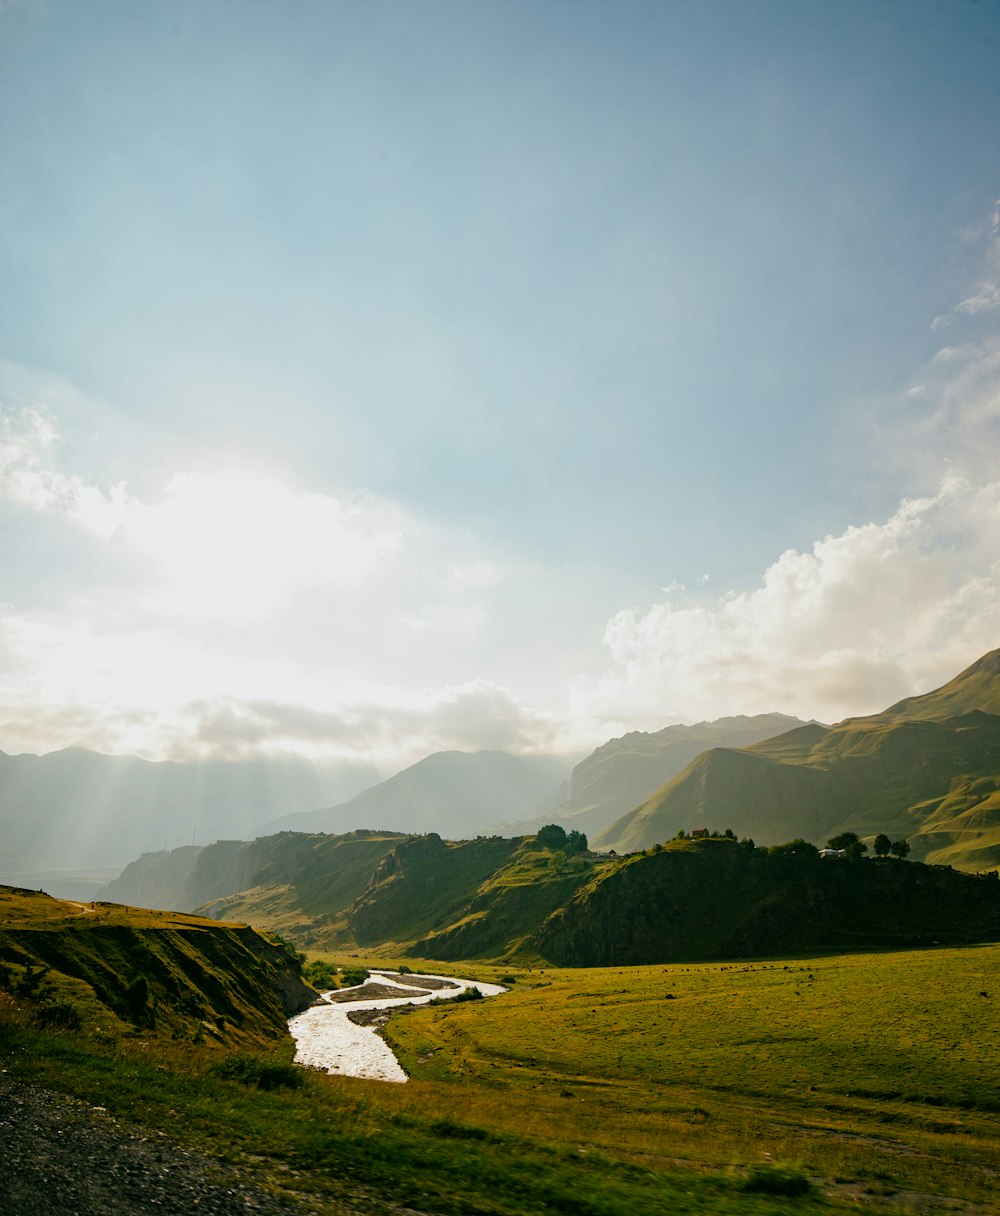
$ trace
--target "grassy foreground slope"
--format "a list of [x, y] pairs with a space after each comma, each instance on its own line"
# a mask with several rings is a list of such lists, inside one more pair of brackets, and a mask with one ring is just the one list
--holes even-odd
[[41, 1023], [100, 1029], [100, 1033], [148, 1032], [186, 1040], [203, 1039], [221, 1046], [250, 1045], [284, 1040], [287, 1016], [308, 1006], [315, 994], [301, 979], [297, 962], [283, 946], [267, 941], [247, 925], [224, 924], [203, 918], [99, 903], [81, 904], [54, 899], [41, 893], [0, 886], [0, 990], [19, 998], [28, 1013]]
[[898, 703], [879, 715], [847, 720], [827, 729], [813, 724], [739, 750], [715, 749], [706, 752], [651, 797], [619, 819], [596, 843], [629, 852], [672, 837], [681, 828], [727, 826], [769, 844], [798, 835], [816, 842], [843, 831], [909, 838], [915, 858], [978, 870], [1000, 864], [1000, 652], [990, 652], [942, 688]]

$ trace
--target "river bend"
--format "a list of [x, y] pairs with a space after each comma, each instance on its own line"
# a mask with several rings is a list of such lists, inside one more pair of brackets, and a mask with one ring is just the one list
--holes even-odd
[[[498, 985], [450, 977], [371, 971], [369, 981], [357, 988], [358, 993], [373, 984], [384, 990], [399, 990], [399, 996], [378, 995], [373, 999], [348, 999], [352, 989], [340, 989], [323, 995], [334, 998], [336, 1003], [317, 1004], [289, 1020], [289, 1029], [296, 1043], [295, 1062], [333, 1074], [404, 1083], [408, 1078], [392, 1051], [373, 1026], [355, 1024], [348, 1015], [354, 1011], [387, 1009], [453, 998], [466, 989], [478, 988], [485, 998], [501, 994], [508, 990]], [[440, 985], [429, 991], [421, 986], [422, 979]]]

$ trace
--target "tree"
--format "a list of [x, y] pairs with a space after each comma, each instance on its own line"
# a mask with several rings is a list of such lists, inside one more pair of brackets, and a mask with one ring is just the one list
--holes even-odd
[[770, 847], [768, 851], [769, 855], [778, 857], [787, 856], [807, 856], [814, 857], [819, 854], [816, 846], [802, 838], [796, 838], [791, 841]]
[[555, 824], [547, 824], [540, 828], [536, 835], [537, 842], [544, 847], [555, 850], [564, 848], [567, 843], [567, 835], [564, 828]]
[[903, 860], [910, 852], [910, 847], [908, 843], [905, 839], [899, 839], [891, 843], [889, 851], [896, 857]]
[[567, 837], [565, 846], [567, 854], [575, 854], [587, 852], [589, 847], [589, 843], [586, 834], [576, 830], [571, 830]]
[[828, 840], [828, 847], [833, 849], [844, 850], [850, 860], [860, 859], [867, 850], [868, 846], [862, 842], [855, 832], [843, 832]]
[[876, 856], [883, 857], [889, 854], [892, 847], [892, 843], [889, 837], [883, 833], [879, 833], [875, 838], [873, 845], [873, 849]]

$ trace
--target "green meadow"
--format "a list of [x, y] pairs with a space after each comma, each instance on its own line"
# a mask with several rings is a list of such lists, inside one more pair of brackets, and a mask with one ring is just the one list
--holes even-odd
[[[413, 1008], [392, 1016], [386, 1033], [413, 1079], [403, 1086], [306, 1073], [275, 1069], [268, 1089], [255, 1062], [227, 1066], [224, 1044], [182, 1045], [135, 1031], [113, 1038], [40, 1032], [9, 1006], [0, 1021], [0, 1048], [12, 1073], [108, 1108], [248, 1169], [275, 1190], [316, 1211], [409, 1211], [502, 1216], [564, 1212], [593, 1216], [674, 1212], [751, 1214], [855, 1208], [895, 1212], [1000, 1211], [1000, 1055], [997, 1051], [1000, 945], [881, 954], [657, 967], [557, 970], [453, 964], [433, 968], [497, 981], [512, 975], [509, 994], [491, 1000]], [[291, 1058], [287, 1043], [273, 1054], [277, 1063]]]
[[746, 1168], [766, 1159], [796, 1167], [829, 1193], [878, 1197], [917, 1210], [927, 1194], [954, 1196], [1000, 1208], [996, 1163], [1000, 1137], [1000, 1015], [1000, 946], [746, 963], [520, 972], [509, 996], [469, 1007], [431, 1008], [392, 1018], [388, 1034], [414, 1080], [402, 1102], [424, 1102], [493, 1127], [529, 1129], [658, 1170]]

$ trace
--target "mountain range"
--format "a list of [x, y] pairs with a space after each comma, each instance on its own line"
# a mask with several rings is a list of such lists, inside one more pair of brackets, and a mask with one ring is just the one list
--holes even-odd
[[729, 827], [760, 842], [772, 843], [798, 836], [817, 842], [847, 830], [863, 836], [880, 832], [909, 840], [914, 857], [976, 870], [1000, 863], [1000, 650], [993, 650], [936, 691], [902, 700], [876, 715], [849, 719], [829, 727], [812, 723], [741, 749], [716, 748], [703, 752], [679, 774], [597, 836], [595, 846], [628, 853], [670, 838], [680, 829]]
[[251, 836], [259, 824], [293, 808], [304, 809], [349, 796], [379, 780], [380, 775], [370, 764], [353, 762], [325, 766], [297, 757], [226, 761], [152, 762], [133, 756], [109, 756], [80, 748], [70, 748], [40, 756], [0, 754], [0, 869], [5, 880], [27, 885], [29, 871], [120, 866], [143, 851], [196, 837], [203, 842], [229, 836]]
[[283, 831], [342, 833], [364, 828], [382, 828], [408, 833], [436, 832], [444, 836], [463, 837], [491, 831], [504, 819], [520, 816], [552, 802], [569, 765], [549, 756], [518, 756], [494, 749], [474, 752], [447, 751], [434, 753], [340, 805], [282, 816], [259, 828], [260, 835]]
[[573, 768], [564, 798], [529, 820], [504, 824], [498, 829], [512, 835], [531, 833], [547, 821], [589, 834], [601, 832], [660, 788], [707, 748], [719, 747], [740, 748], [805, 725], [801, 720], [778, 713], [749, 716], [735, 716], [689, 725], [672, 725], [655, 732], [635, 732], [607, 741]]

